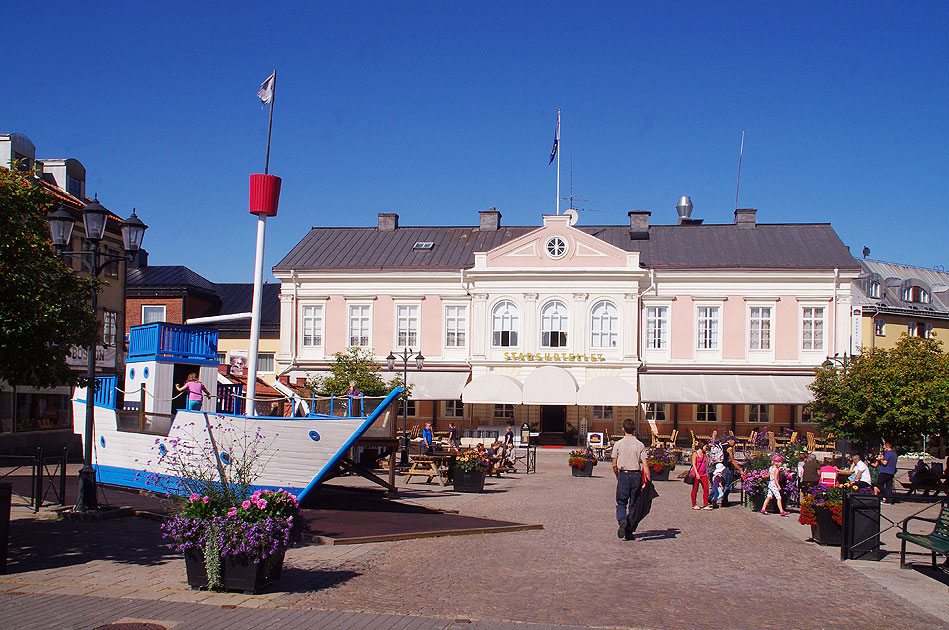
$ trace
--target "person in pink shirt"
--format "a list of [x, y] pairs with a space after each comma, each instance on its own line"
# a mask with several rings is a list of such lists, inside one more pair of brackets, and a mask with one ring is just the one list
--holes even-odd
[[188, 376], [186, 382], [180, 386], [175, 387], [180, 392], [188, 391], [187, 398], [187, 409], [197, 411], [201, 410], [202, 402], [202, 393], [210, 399], [210, 393], [198, 379], [197, 374], [192, 372]]

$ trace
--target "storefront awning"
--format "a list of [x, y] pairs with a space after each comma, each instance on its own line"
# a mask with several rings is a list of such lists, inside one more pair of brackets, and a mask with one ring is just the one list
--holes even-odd
[[470, 372], [435, 372], [417, 371], [408, 373], [408, 382], [411, 387], [410, 400], [457, 400], [462, 398], [462, 392], [469, 377]]
[[640, 391], [643, 402], [672, 403], [748, 404], [807, 404], [814, 398], [807, 387], [813, 380], [813, 376], [789, 375], [736, 375], [714, 374], [640, 374]]
[[577, 396], [577, 405], [583, 405], [636, 406], [639, 402], [639, 397], [634, 383], [617, 376], [601, 376], [592, 379], [580, 387]]
[[556, 405], [577, 405], [577, 383], [573, 376], [565, 369], [554, 366], [543, 366], [530, 373], [523, 385], [523, 404]]
[[489, 373], [474, 379], [463, 388], [462, 395], [462, 401], [466, 404], [523, 404], [523, 394], [521, 384], [515, 379], [509, 376], [493, 373]]

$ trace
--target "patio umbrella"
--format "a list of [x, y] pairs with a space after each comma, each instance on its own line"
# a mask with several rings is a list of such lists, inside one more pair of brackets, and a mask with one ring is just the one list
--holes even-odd
[[649, 481], [642, 489], [638, 497], [632, 513], [630, 517], [630, 531], [635, 532], [639, 524], [642, 520], [650, 511], [653, 499], [659, 496], [652, 481]]

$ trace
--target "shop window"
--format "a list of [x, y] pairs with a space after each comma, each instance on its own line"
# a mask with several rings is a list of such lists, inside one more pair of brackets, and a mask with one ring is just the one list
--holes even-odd
[[400, 404], [398, 406], [398, 415], [400, 416], [404, 415], [412, 417], [416, 416], [416, 401], [412, 400], [406, 401], [400, 401]]
[[322, 305], [306, 305], [302, 307], [302, 345], [305, 347], [315, 347], [322, 346], [323, 320], [323, 309]]
[[751, 404], [748, 410], [747, 422], [758, 425], [767, 425], [770, 421], [770, 410], [768, 405], [756, 404]]
[[717, 409], [715, 405], [709, 404], [698, 404], [696, 407], [696, 422], [703, 422], [712, 423], [717, 422]]
[[543, 308], [541, 314], [541, 328], [542, 334], [541, 343], [541, 347], [552, 348], [565, 347], [567, 343], [568, 318], [566, 305], [559, 301], [553, 301], [546, 304]]
[[613, 348], [617, 347], [619, 325], [617, 308], [611, 301], [601, 301], [594, 305], [591, 316], [591, 348]]
[[516, 347], [518, 344], [519, 314], [517, 306], [510, 300], [505, 300], [498, 303], [494, 308], [492, 312], [492, 345], [495, 347]]
[[464, 403], [460, 400], [450, 400], [445, 402], [445, 417], [464, 418]]
[[598, 420], [613, 420], [613, 406], [605, 405], [593, 405], [593, 419]]
[[507, 420], [513, 420], [515, 417], [514, 404], [495, 404], [493, 415], [494, 419]]
[[645, 403], [645, 416], [647, 421], [652, 422], [665, 422], [666, 418], [666, 405], [662, 403]]

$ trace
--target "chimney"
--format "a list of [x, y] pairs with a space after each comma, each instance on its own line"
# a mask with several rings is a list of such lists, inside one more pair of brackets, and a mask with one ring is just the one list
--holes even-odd
[[648, 240], [649, 236], [649, 218], [652, 212], [644, 210], [636, 210], [628, 212], [630, 223], [630, 240]]
[[700, 225], [704, 221], [701, 219], [692, 219], [691, 214], [693, 209], [693, 205], [689, 196], [681, 196], [677, 202], [676, 208], [678, 216], [678, 225]]
[[750, 208], [744, 209], [736, 209], [734, 212], [735, 219], [734, 221], [735, 225], [741, 228], [754, 228], [756, 225], [756, 209]]
[[397, 213], [387, 212], [380, 212], [378, 215], [378, 229], [383, 232], [394, 231], [398, 228], [398, 222], [399, 216]]
[[479, 225], [479, 230], [485, 232], [499, 231], [501, 214], [493, 205], [488, 211], [479, 211], [480, 224]]

